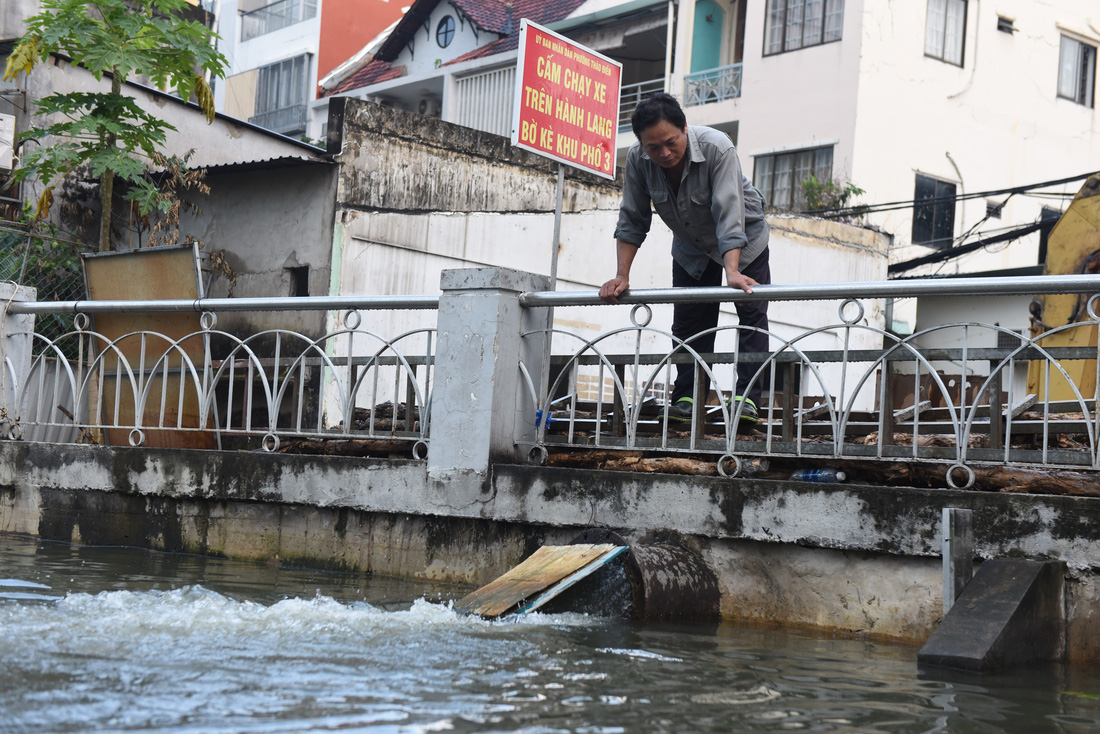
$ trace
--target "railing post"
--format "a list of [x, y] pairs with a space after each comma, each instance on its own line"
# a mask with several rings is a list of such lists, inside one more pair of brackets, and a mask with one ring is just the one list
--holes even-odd
[[973, 566], [974, 548], [972, 522], [972, 511], [968, 509], [945, 507], [942, 510], [942, 522], [943, 548], [942, 553], [943, 575], [943, 612], [945, 617], [973, 575]]
[[520, 293], [547, 289], [549, 280], [543, 276], [496, 267], [492, 268], [444, 270], [442, 274], [434, 388], [432, 398], [428, 476], [451, 501], [466, 488], [476, 491], [486, 490], [491, 464], [496, 461], [516, 462], [516, 442], [533, 442], [535, 435], [535, 407], [519, 367], [522, 362], [534, 380], [540, 373], [542, 339], [522, 339], [523, 332], [546, 329], [545, 308], [525, 309], [519, 304]]
[[[19, 416], [19, 391], [25, 385], [31, 368], [35, 319], [34, 314], [12, 314], [5, 308], [2, 327], [3, 338], [0, 343], [0, 402], [0, 430], [6, 438]], [[17, 301], [36, 301], [36, 289], [3, 281], [0, 285], [0, 297], [6, 305]]]

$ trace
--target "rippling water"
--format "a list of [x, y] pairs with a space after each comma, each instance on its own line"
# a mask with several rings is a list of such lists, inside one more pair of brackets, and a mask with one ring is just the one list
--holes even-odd
[[979, 732], [1091, 732], [1100, 730], [1100, 679], [1086, 672], [1030, 671], [1013, 678], [934, 680], [917, 677], [915, 648], [776, 632], [642, 625], [575, 615], [534, 615], [515, 621], [489, 622], [457, 615], [447, 604], [466, 589], [124, 549], [77, 548], [0, 535], [0, 732], [128, 731], [233, 732], [365, 731], [370, 732], [646, 732], [650, 731]]

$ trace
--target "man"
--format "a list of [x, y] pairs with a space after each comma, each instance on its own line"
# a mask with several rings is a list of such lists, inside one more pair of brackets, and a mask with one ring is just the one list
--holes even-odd
[[[768, 243], [769, 229], [763, 214], [763, 197], [743, 174], [735, 148], [726, 134], [712, 128], [687, 125], [684, 113], [674, 97], [660, 92], [639, 104], [632, 116], [632, 128], [637, 139], [628, 152], [624, 175], [623, 199], [615, 235], [617, 246], [617, 275], [602, 286], [599, 295], [607, 303], [618, 303], [618, 297], [629, 288], [630, 267], [651, 226], [651, 204], [674, 235], [672, 246], [674, 287], [711, 287], [721, 285], [723, 274], [728, 285], [750, 294], [754, 285], [770, 283]], [[719, 303], [678, 303], [674, 305], [672, 332], [678, 340], [687, 340], [696, 352], [714, 352], [714, 332], [691, 339], [696, 334], [718, 326]], [[740, 352], [765, 352], [769, 351], [767, 301], [735, 303], [740, 325], [762, 330], [739, 330]], [[741, 422], [757, 423], [762, 379], [748, 385], [759, 364], [739, 363], [736, 393], [730, 408], [736, 410], [741, 402]], [[694, 364], [680, 364], [673, 387], [670, 417], [683, 421], [692, 420]]]

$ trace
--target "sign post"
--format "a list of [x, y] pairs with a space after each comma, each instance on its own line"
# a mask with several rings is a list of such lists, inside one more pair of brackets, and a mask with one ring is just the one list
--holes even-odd
[[[550, 273], [550, 290], [556, 289], [565, 166], [569, 165], [614, 180], [622, 64], [525, 19], [521, 19], [511, 142], [516, 146], [559, 162]], [[553, 307], [548, 312], [540, 382], [543, 403], [537, 415], [538, 439], [542, 443], [549, 420], [550, 397], [548, 390], [553, 322]]]

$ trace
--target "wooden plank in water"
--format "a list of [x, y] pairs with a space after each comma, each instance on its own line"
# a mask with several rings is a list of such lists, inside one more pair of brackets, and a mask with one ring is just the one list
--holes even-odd
[[587, 565], [567, 576], [533, 600], [521, 606], [515, 613], [524, 614], [535, 611], [577, 583], [593, 573], [627, 550], [627, 546], [613, 546], [612, 548]]
[[499, 616], [529, 598], [595, 561], [608, 552], [618, 547], [612, 544], [577, 544], [565, 546], [543, 546], [517, 566], [487, 585], [471, 593], [456, 603], [457, 607], [469, 613], [491, 618]]

